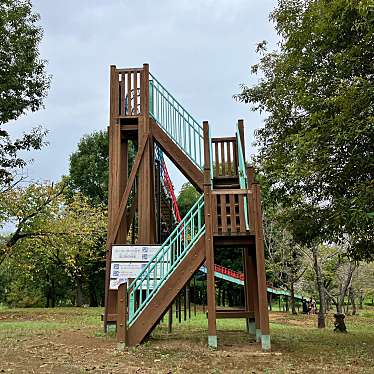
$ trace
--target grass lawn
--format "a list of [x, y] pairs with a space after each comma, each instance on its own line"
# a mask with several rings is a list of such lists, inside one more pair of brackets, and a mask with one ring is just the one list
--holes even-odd
[[175, 322], [173, 334], [167, 334], [167, 321], [163, 322], [153, 333], [150, 340], [140, 346], [119, 351], [114, 337], [103, 335], [100, 317], [102, 308], [11, 309], [0, 308], [0, 372], [13, 373], [201, 373], [346, 373], [374, 373], [374, 309], [362, 311], [359, 316], [347, 316], [346, 321], [349, 334], [333, 333], [332, 318], [328, 317], [328, 326], [324, 331], [316, 328], [316, 316], [293, 316], [278, 312], [271, 313], [272, 353], [262, 353], [259, 346], [244, 332], [244, 320], [218, 320], [218, 329], [219, 349], [214, 351], [207, 348], [207, 321], [203, 313], [199, 313], [190, 320], [179, 324]]

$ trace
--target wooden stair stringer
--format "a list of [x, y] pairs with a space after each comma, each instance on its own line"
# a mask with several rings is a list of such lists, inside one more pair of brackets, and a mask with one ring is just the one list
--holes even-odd
[[152, 134], [155, 140], [161, 148], [164, 153], [171, 159], [176, 166], [182, 173], [194, 186], [201, 194], [203, 191], [203, 173], [187, 156], [181, 149], [163, 130], [153, 119], [150, 119], [151, 129]]
[[128, 329], [127, 333], [128, 341], [128, 346], [134, 346], [143, 342], [160, 320], [165, 312], [173, 302], [175, 298], [181, 290], [205, 261], [205, 233], [199, 239], [160, 289], [134, 322]]

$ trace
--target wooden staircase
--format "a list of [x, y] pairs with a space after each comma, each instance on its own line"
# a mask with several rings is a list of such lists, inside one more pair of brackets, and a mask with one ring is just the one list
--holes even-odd
[[205, 237], [203, 234], [193, 247], [156, 294], [155, 295], [152, 300], [144, 309], [140, 315], [128, 329], [127, 334], [127, 343], [129, 346], [133, 346], [142, 342], [152, 331], [164, 314], [169, 308], [178, 294], [189, 281], [193, 275], [201, 266], [205, 261], [205, 251], [204, 247]]
[[[143, 68], [125, 69], [111, 68], [110, 151], [110, 194], [107, 272], [110, 267], [112, 244], [121, 244], [121, 231], [126, 219], [127, 203], [134, 181], [138, 177], [139, 193], [137, 208], [139, 224], [138, 244], [143, 245], [155, 243], [154, 170], [154, 147], [158, 146], [202, 195], [199, 199], [162, 245], [155, 255], [144, 267], [137, 277], [129, 282], [125, 298], [128, 302], [128, 308], [117, 307], [117, 315], [125, 312], [125, 343], [131, 346], [141, 343], [152, 331], [180, 291], [205, 261], [207, 269], [208, 321], [208, 345], [217, 347], [214, 266], [214, 250], [222, 246], [243, 248], [243, 257], [246, 263], [245, 280], [247, 307], [245, 315], [255, 315], [258, 329], [263, 337], [263, 349], [270, 349], [269, 327], [267, 309], [260, 199], [259, 187], [250, 182], [249, 171], [245, 163], [243, 123], [239, 121], [236, 135], [232, 137], [211, 138], [208, 123], [199, 124], [149, 71], [149, 67], [145, 64]], [[122, 164], [126, 158], [123, 146], [129, 139], [135, 139], [139, 147], [130, 175]], [[109, 279], [107, 275], [106, 286], [107, 296], [105, 317], [113, 310], [114, 291], [108, 289]], [[166, 216], [172, 212], [161, 198], [159, 211]]]

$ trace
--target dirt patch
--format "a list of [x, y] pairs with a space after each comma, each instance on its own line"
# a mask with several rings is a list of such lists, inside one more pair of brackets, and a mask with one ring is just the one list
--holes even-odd
[[232, 344], [224, 345], [217, 351], [213, 351], [202, 345], [178, 339], [162, 340], [152, 340], [139, 347], [126, 349], [122, 351], [117, 350], [117, 343], [112, 339], [94, 337], [89, 330], [81, 330], [77, 331], [57, 331], [52, 335], [41, 335], [9, 342], [7, 348], [1, 348], [1, 356], [0, 372], [29, 373], [79, 373], [83, 372], [104, 373], [176, 373], [183, 372], [198, 373], [209, 372], [236, 373], [245, 372], [246, 362], [250, 359], [255, 370], [257, 360], [258, 367], [263, 366], [267, 356], [260, 353], [257, 344], [251, 343], [246, 345], [242, 344], [236, 347]]
[[[321, 332], [313, 328], [315, 321], [308, 316], [292, 316], [272, 313], [270, 321], [274, 322], [272, 330], [273, 353], [262, 353], [259, 344], [238, 328], [232, 329], [228, 328], [218, 333], [219, 349], [215, 351], [209, 349], [206, 344], [207, 338], [205, 327], [194, 324], [176, 324], [173, 334], [167, 334], [165, 326], [158, 330], [149, 341], [137, 347], [118, 350], [114, 337], [104, 336], [101, 332], [100, 311], [97, 312], [97, 324], [80, 328], [76, 326], [82, 313], [86, 319], [88, 311], [75, 312], [31, 314], [32, 320], [28, 319], [30, 312], [4, 312], [0, 324], [0, 372], [13, 373], [64, 373], [68, 374], [83, 373], [193, 373], [215, 374], [220, 373], [309, 373], [311, 368], [322, 373], [373, 373], [374, 355], [370, 356], [371, 348], [374, 343], [374, 334], [364, 335], [358, 330], [350, 335], [341, 336], [335, 335], [328, 330]], [[24, 325], [34, 324], [32, 329], [8, 330], [6, 326], [15, 321], [35, 321]], [[55, 320], [72, 320], [74, 324], [58, 328], [37, 328]], [[345, 356], [338, 356], [342, 348]], [[357, 324], [363, 323], [359, 318]]]

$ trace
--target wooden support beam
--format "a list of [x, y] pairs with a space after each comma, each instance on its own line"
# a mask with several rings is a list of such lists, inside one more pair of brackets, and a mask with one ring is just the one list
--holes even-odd
[[255, 202], [254, 206], [255, 210], [255, 220], [256, 246], [256, 263], [258, 287], [258, 298], [260, 318], [261, 340], [263, 350], [270, 350], [270, 337], [268, 308], [267, 297], [266, 275], [265, 270], [264, 245], [262, 221], [261, 196], [260, 187], [258, 184], [254, 184], [254, 192]]
[[150, 119], [151, 127], [151, 131], [154, 138], [163, 151], [173, 162], [176, 166], [186, 177], [194, 186], [199, 192], [203, 192], [203, 173], [186, 155], [180, 148], [177, 144], [173, 142], [170, 138], [153, 119]]
[[138, 203], [138, 194], [136, 191], [133, 202], [131, 206], [127, 215], [126, 222], [127, 222], [126, 231], [126, 236], [128, 236], [129, 231], [134, 218]]
[[[258, 295], [258, 284], [257, 275], [256, 262], [255, 255], [248, 253], [247, 260], [246, 258], [248, 270], [248, 281], [249, 291], [252, 296], [253, 304], [253, 308], [255, 316], [256, 338], [260, 339], [261, 332], [260, 327], [260, 319]], [[250, 304], [248, 308], [251, 308]]]
[[168, 333], [172, 333], [173, 314], [173, 304], [171, 304], [168, 312]]
[[123, 283], [119, 285], [117, 295], [117, 330], [116, 332], [117, 342], [126, 344], [127, 338], [127, 283]]
[[247, 166], [247, 172], [248, 188], [252, 189], [251, 188], [251, 187], [254, 183], [255, 182], [254, 179], [254, 168], [253, 166], [249, 166], [248, 168]]
[[204, 143], [204, 212], [206, 232], [205, 237], [206, 267], [207, 265], [207, 287], [208, 309], [208, 345], [213, 348], [217, 348], [216, 317], [216, 297], [215, 286], [214, 263], [213, 223], [211, 206], [212, 204], [211, 188], [210, 155], [209, 125], [207, 121], [204, 121], [203, 125]]
[[[117, 320], [118, 314], [116, 313], [112, 313], [114, 314], [108, 314], [107, 317], [107, 322], [116, 322]], [[103, 321], [105, 320], [105, 316], [104, 312], [101, 316], [101, 320]]]
[[[141, 163], [139, 167], [139, 184], [138, 207], [138, 222], [139, 226], [138, 239], [138, 244], [154, 244], [156, 239], [156, 228], [155, 205], [154, 174], [154, 147], [152, 135], [148, 133], [148, 143], [146, 144]], [[144, 122], [150, 122], [147, 117]]]
[[241, 310], [217, 310], [216, 313], [216, 318], [220, 319], [233, 318], [252, 318], [254, 317], [254, 313], [253, 311]]
[[139, 166], [141, 160], [143, 155], [144, 150], [148, 141], [148, 137], [144, 136], [143, 138], [134, 161], [132, 169], [124, 192], [121, 201], [118, 211], [115, 218], [113, 222], [112, 230], [108, 238], [109, 245], [114, 244], [122, 218], [126, 209], [127, 203]]
[[239, 138], [240, 138], [243, 155], [244, 160], [245, 162], [245, 145], [244, 128], [244, 121], [241, 119], [239, 119], [238, 122]]

